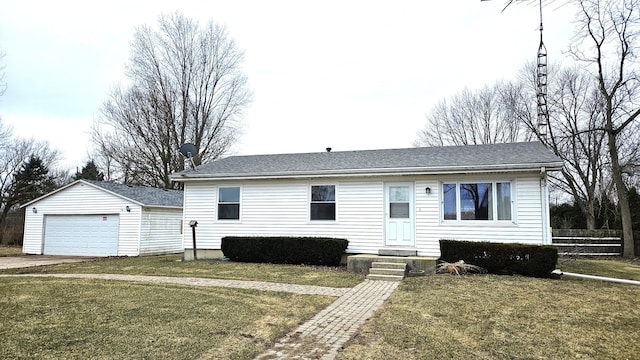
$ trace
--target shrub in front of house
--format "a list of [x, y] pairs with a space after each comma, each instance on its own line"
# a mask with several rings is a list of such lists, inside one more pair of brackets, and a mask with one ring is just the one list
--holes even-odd
[[221, 249], [225, 257], [233, 261], [244, 262], [321, 265], [335, 266], [339, 265], [342, 257], [348, 245], [348, 240], [336, 238], [308, 237], [239, 237], [230, 236], [222, 238]]
[[544, 277], [552, 277], [552, 271], [556, 269], [558, 254], [557, 249], [553, 246], [497, 243], [448, 240], [440, 240], [441, 260], [451, 262], [462, 260], [466, 263], [479, 266], [494, 274], [519, 274], [527, 276]]

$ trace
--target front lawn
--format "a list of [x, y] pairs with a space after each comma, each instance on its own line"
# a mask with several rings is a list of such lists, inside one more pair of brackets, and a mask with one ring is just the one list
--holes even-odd
[[22, 246], [21, 246], [0, 245], [0, 257], [17, 256], [22, 256], [26, 255], [22, 252]]
[[617, 284], [597, 281], [564, 279], [560, 280], [540, 279], [517, 276], [478, 275], [466, 276], [437, 275], [405, 280], [389, 299], [361, 329], [338, 359], [566, 359], [570, 358], [635, 359], [640, 353], [638, 335], [640, 331], [640, 286]]
[[640, 261], [635, 260], [609, 259], [582, 259], [562, 258], [559, 259], [557, 268], [561, 269], [562, 271], [583, 274], [617, 278], [640, 281]]
[[132, 257], [99, 259], [82, 263], [73, 263], [18, 269], [0, 270], [0, 273], [102, 273], [163, 276], [192, 277], [265, 281], [307, 285], [312, 285], [334, 287], [353, 287], [364, 279], [363, 275], [348, 272], [342, 267], [327, 267], [292, 265], [248, 263], [214, 260], [180, 261], [181, 255]]
[[278, 339], [334, 301], [329, 297], [224, 288], [211, 288], [115, 281], [19, 277], [15, 278], [0, 278], [0, 308], [2, 312], [0, 319], [0, 359], [180, 359], [210, 358], [215, 359], [250, 359], [271, 346]]

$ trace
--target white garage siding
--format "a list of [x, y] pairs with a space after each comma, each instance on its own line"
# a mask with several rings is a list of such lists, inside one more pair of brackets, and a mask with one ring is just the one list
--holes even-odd
[[[348, 253], [377, 253], [384, 245], [384, 183], [392, 181], [415, 182], [415, 230], [416, 248], [420, 256], [439, 256], [439, 239], [529, 243], [538, 244], [542, 243], [543, 226], [541, 209], [540, 182], [539, 174], [531, 173], [517, 176], [513, 174], [466, 176], [428, 176], [335, 180], [249, 180], [238, 182], [221, 182], [197, 181], [185, 183], [185, 204], [184, 221], [197, 220], [197, 247], [203, 249], [220, 249], [220, 239], [225, 236], [324, 236], [345, 238], [350, 241]], [[504, 224], [486, 222], [445, 224], [440, 221], [440, 184], [445, 181], [512, 181], [514, 221]], [[313, 184], [336, 184], [337, 218], [335, 222], [309, 221], [309, 187]], [[217, 186], [241, 186], [240, 221], [219, 221], [216, 216], [217, 206]], [[192, 248], [191, 231], [184, 231], [183, 242], [185, 248]], [[425, 187], [431, 187], [431, 194], [426, 194]]]
[[181, 240], [182, 220], [182, 210], [178, 209], [148, 208], [144, 208], [142, 215], [142, 221], [140, 239], [140, 255], [149, 255], [175, 253], [183, 251]]
[[[42, 254], [44, 249], [44, 215], [94, 215], [115, 214], [119, 215], [118, 243], [117, 256], [133, 256], [138, 255], [138, 243], [140, 228], [141, 207], [134, 203], [82, 183], [76, 184], [42, 199], [25, 208], [25, 231], [23, 241], [23, 252], [30, 254]], [[130, 207], [130, 212], [126, 212], [126, 206]], [[35, 206], [36, 212], [32, 212]]]
[[100, 256], [117, 256], [118, 246], [119, 215], [107, 214], [103, 215], [46, 215], [44, 218], [44, 247], [43, 254], [48, 255]]

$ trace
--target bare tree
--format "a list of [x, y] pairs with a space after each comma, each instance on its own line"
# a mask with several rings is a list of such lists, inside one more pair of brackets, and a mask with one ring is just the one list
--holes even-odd
[[13, 193], [14, 189], [13, 185], [14, 176], [24, 163], [32, 156], [38, 157], [49, 169], [59, 158], [59, 152], [50, 148], [49, 144], [46, 142], [37, 141], [33, 139], [23, 139], [13, 137], [11, 128], [4, 126], [0, 119], [0, 142], [2, 142], [0, 149], [0, 240], [4, 229], [4, 222], [9, 211], [19, 204], [15, 203]]
[[640, 79], [636, 52], [639, 46], [640, 24], [640, 0], [581, 0], [576, 35], [570, 52], [574, 58], [586, 64], [587, 68], [598, 82], [598, 88], [604, 102], [603, 111], [604, 128], [607, 138], [612, 180], [615, 185], [618, 202], [620, 208], [623, 231], [624, 244], [623, 257], [634, 257], [632, 220], [627, 196], [628, 192], [623, 173], [624, 165], [619, 157], [622, 137], [626, 129], [631, 126], [640, 114]]
[[601, 116], [603, 103], [598, 94], [595, 83], [577, 67], [562, 69], [555, 65], [550, 68], [550, 97], [549, 106], [551, 115], [546, 137], [541, 136], [538, 131], [536, 111], [536, 63], [530, 63], [524, 66], [517, 81], [502, 81], [475, 93], [467, 90], [452, 97], [450, 104], [444, 100], [437, 105], [428, 117], [429, 121], [415, 145], [459, 145], [498, 142], [528, 141], [535, 139], [542, 142], [564, 161], [565, 165], [560, 173], [550, 173], [551, 187], [571, 196], [584, 213], [588, 228], [594, 228], [599, 197], [606, 187], [603, 170], [607, 162], [604, 145]]
[[513, 110], [520, 102], [522, 88], [507, 82], [498, 82], [492, 87], [486, 87], [475, 92], [468, 89], [453, 95], [449, 101], [443, 99], [427, 115], [427, 123], [423, 130], [419, 131], [414, 146], [424, 146], [463, 145], [513, 142], [529, 140], [531, 136], [522, 122], [514, 121]]
[[607, 159], [605, 148], [605, 134], [602, 130], [602, 113], [603, 101], [592, 78], [576, 67], [561, 69], [550, 88], [549, 101], [550, 116], [548, 124], [547, 135], [543, 137], [539, 135], [537, 124], [533, 123], [528, 124], [541, 141], [563, 160], [565, 165], [559, 173], [550, 175], [556, 187], [571, 195], [584, 214], [588, 229], [594, 229], [596, 220], [597, 204], [600, 204], [599, 198], [605, 193], [605, 174], [604, 170]]
[[227, 152], [236, 139], [239, 119], [244, 109], [251, 102], [251, 95], [241, 68], [243, 53], [238, 49], [225, 28], [212, 22], [203, 26], [179, 13], [160, 16], [157, 31], [145, 25], [137, 29], [131, 44], [131, 56], [125, 72], [131, 85], [126, 88], [116, 88], [105, 102], [101, 118], [92, 133], [93, 141], [97, 148], [110, 163], [107, 172], [109, 177], [114, 169], [125, 182], [169, 188], [173, 186], [169, 177], [171, 173], [184, 169], [184, 160], [177, 150], [184, 142], [193, 142], [199, 150], [198, 162], [213, 160]]

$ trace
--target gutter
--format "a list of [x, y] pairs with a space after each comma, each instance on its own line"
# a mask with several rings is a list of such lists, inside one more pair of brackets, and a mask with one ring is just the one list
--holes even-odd
[[562, 169], [562, 163], [545, 163], [543, 164], [529, 164], [523, 165], [511, 164], [495, 166], [474, 166], [419, 168], [392, 168], [370, 169], [346, 169], [334, 170], [277, 172], [271, 173], [258, 173], [250, 174], [234, 173], [218, 175], [214, 173], [204, 174], [196, 171], [188, 173], [181, 173], [170, 175], [171, 180], [178, 182], [190, 180], [245, 180], [268, 179], [285, 179], [329, 177], [378, 176], [404, 176], [427, 175], [442, 175], [472, 173], [476, 174], [502, 172], [527, 172], [538, 171], [542, 168], [546, 168], [547, 171]]

